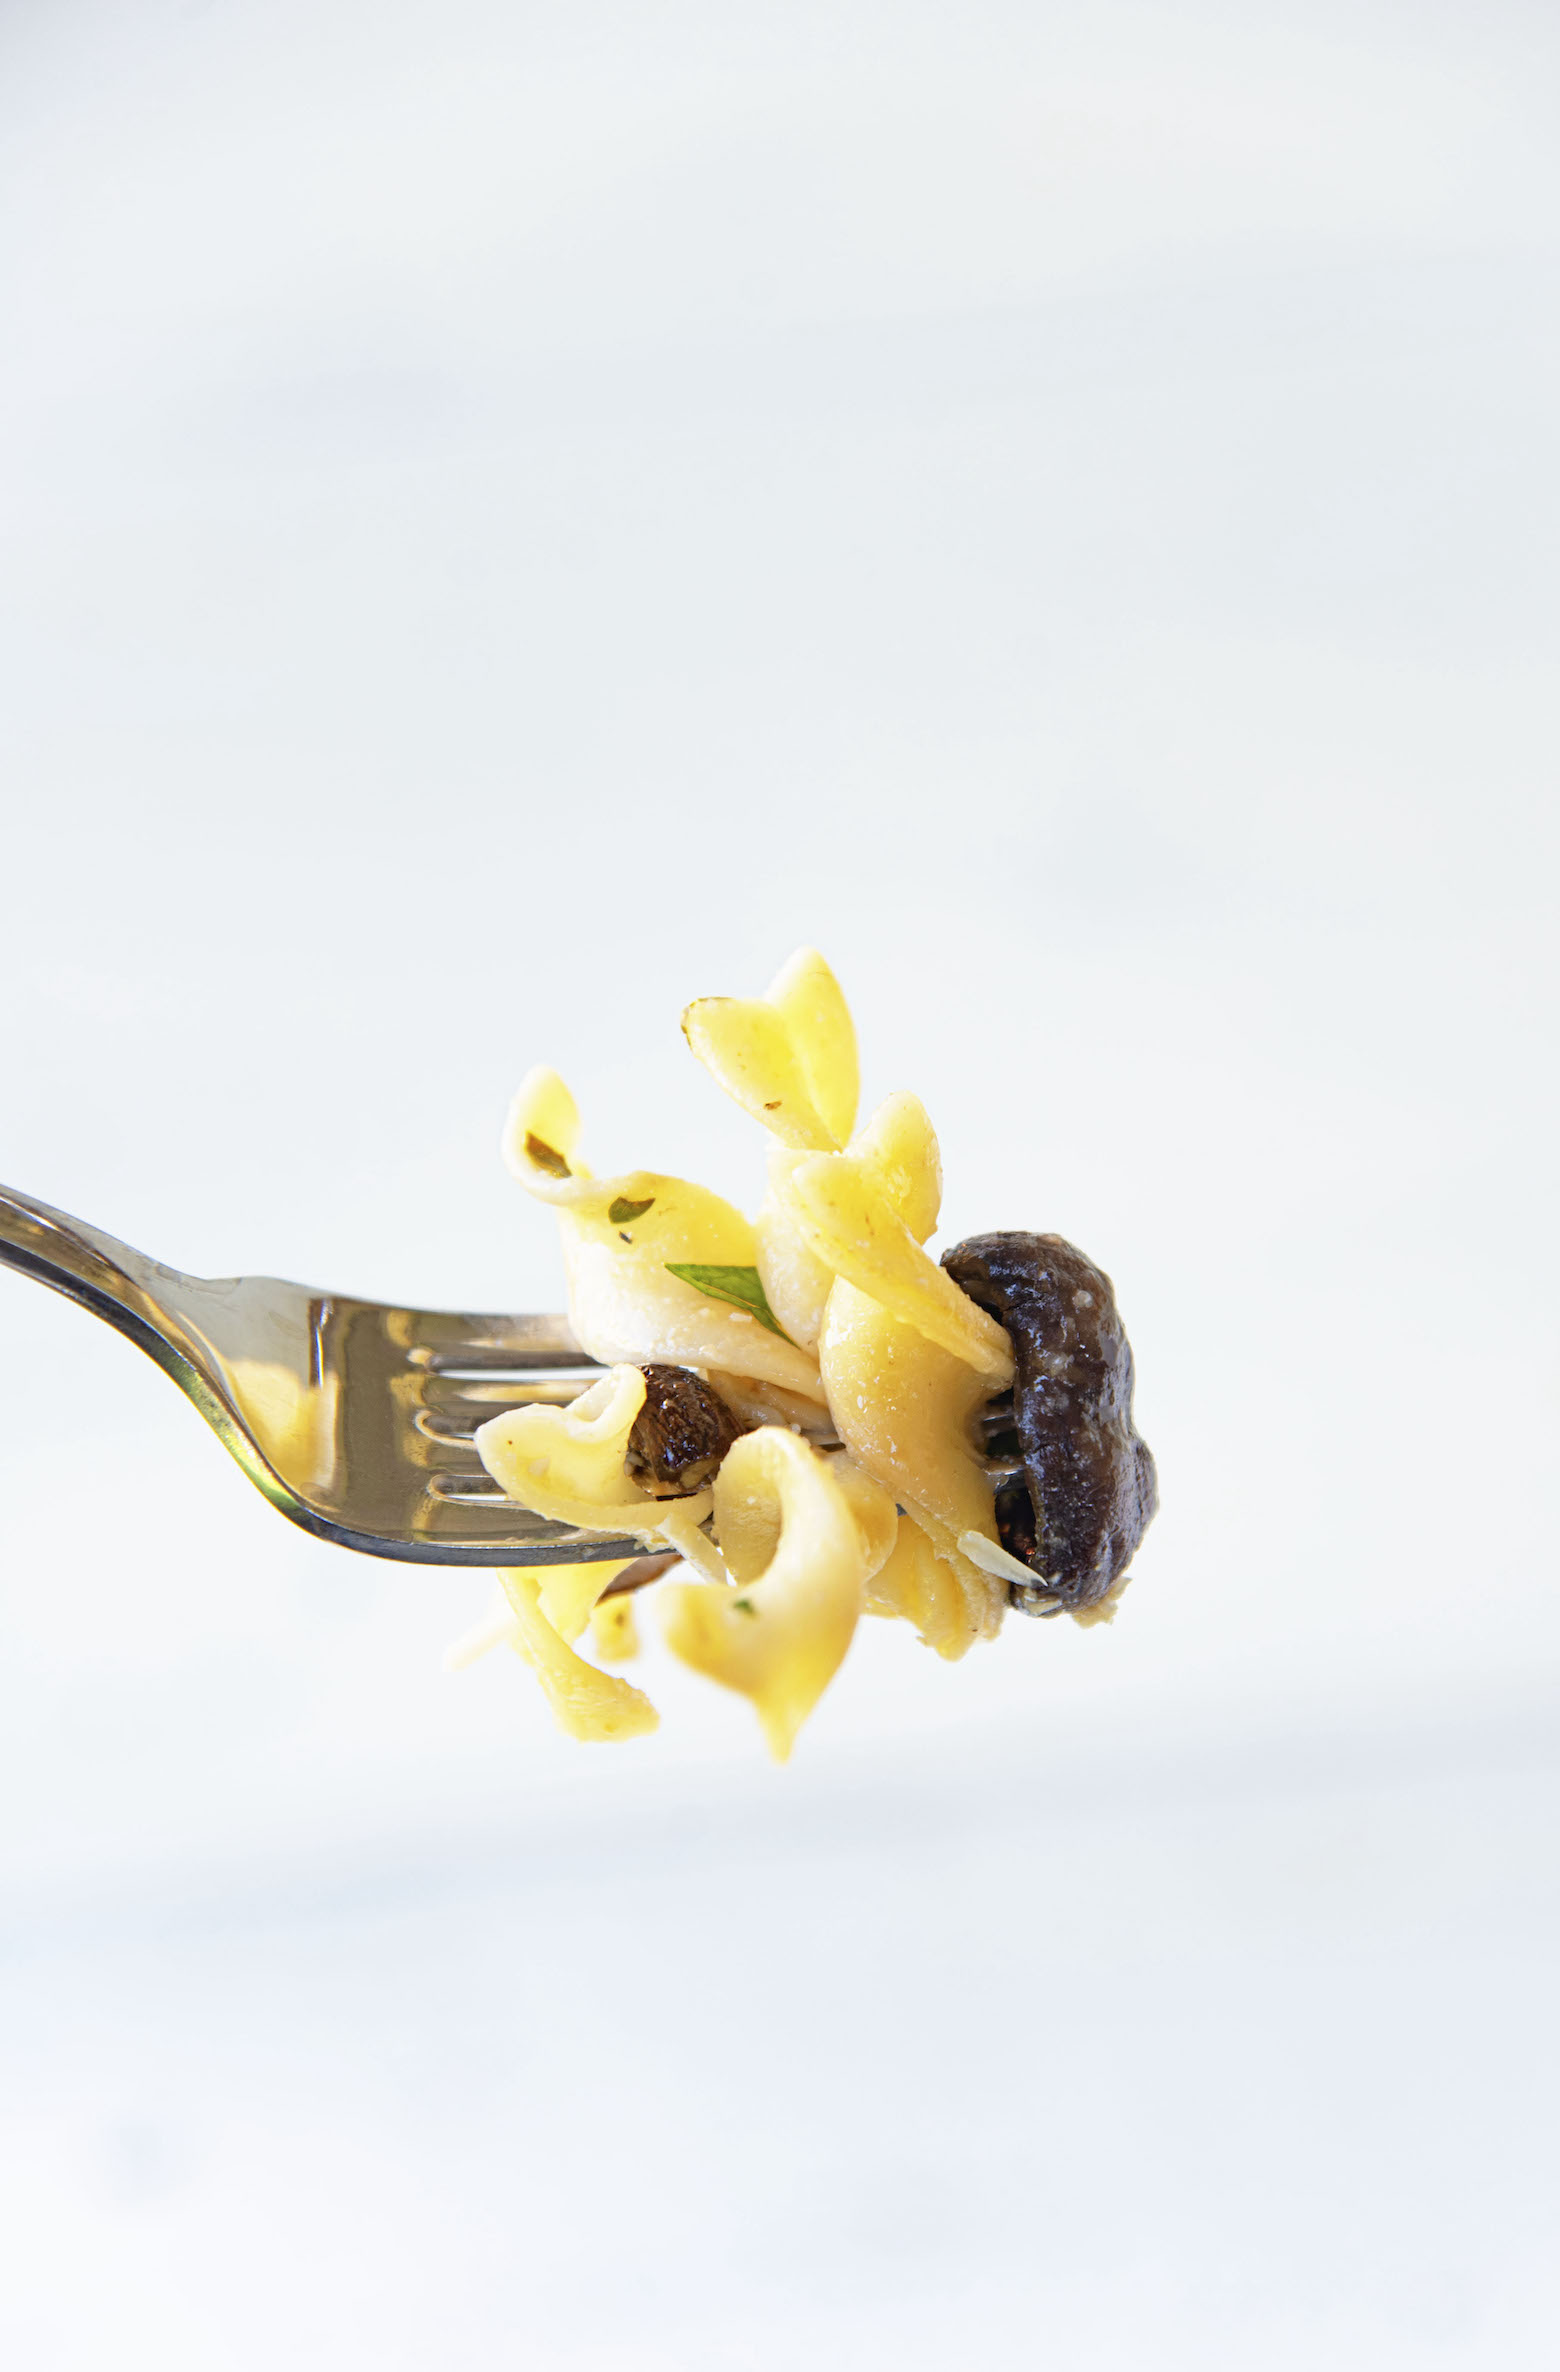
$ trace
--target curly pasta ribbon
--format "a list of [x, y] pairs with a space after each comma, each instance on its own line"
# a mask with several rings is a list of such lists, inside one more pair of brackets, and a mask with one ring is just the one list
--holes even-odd
[[598, 1657], [606, 1663], [630, 1661], [639, 1653], [639, 1638], [633, 1597], [626, 1592], [609, 1598], [603, 1597], [593, 1606], [590, 1617], [593, 1647]]
[[[627, 1532], [647, 1544], [662, 1541], [687, 1556], [712, 1506], [710, 1491], [671, 1500], [657, 1499], [630, 1480], [625, 1471], [628, 1438], [645, 1398], [645, 1377], [640, 1367], [625, 1364], [614, 1367], [574, 1401], [563, 1407], [534, 1404], [507, 1411], [477, 1428], [473, 1441], [488, 1472], [511, 1499], [552, 1520], [601, 1537]], [[544, 1585], [549, 1615], [556, 1606], [566, 1636], [576, 1636], [600, 1591], [625, 1561], [552, 1568], [559, 1580]], [[600, 1572], [600, 1585], [592, 1594], [586, 1585], [593, 1572]]]
[[783, 1198], [814, 1256], [837, 1275], [877, 1301], [931, 1342], [969, 1366], [982, 1383], [986, 1396], [1011, 1384], [1015, 1367], [1007, 1333], [971, 1300], [929, 1256], [895, 1206], [877, 1164], [869, 1156], [851, 1154], [812, 1155], [799, 1162], [784, 1185]]
[[645, 1376], [636, 1365], [616, 1365], [573, 1402], [563, 1407], [535, 1404], [509, 1410], [478, 1427], [474, 1444], [489, 1474], [511, 1498], [560, 1523], [607, 1535], [620, 1528], [636, 1534], [645, 1522], [654, 1522], [655, 1500], [627, 1478], [624, 1468], [628, 1436], [645, 1400]]
[[843, 1660], [861, 1612], [864, 1583], [886, 1560], [894, 1543], [895, 1515], [891, 1500], [859, 1472], [850, 1475], [789, 1431], [771, 1426], [741, 1437], [727, 1454], [715, 1482], [715, 1526], [734, 1586], [668, 1585], [661, 1596], [666, 1637], [674, 1652], [690, 1666], [753, 1700], [774, 1759], [787, 1760], [798, 1731]]
[[961, 1655], [976, 1637], [992, 1635], [1000, 1625], [1006, 1586], [959, 1547], [963, 1534], [997, 1542], [993, 1489], [974, 1445], [973, 1421], [990, 1388], [971, 1367], [936, 1345], [867, 1294], [841, 1278], [831, 1293], [819, 1351], [835, 1425], [854, 1458], [907, 1509], [953, 1577], [962, 1605], [962, 1625], [948, 1590], [923, 1572], [911, 1575], [907, 1549], [902, 1575], [915, 1594], [935, 1598], [936, 1618], [930, 1631], [918, 1619], [917, 1628], [945, 1657]]
[[810, 1150], [836, 1150], [851, 1134], [860, 1090], [854, 1024], [832, 970], [815, 949], [801, 949], [781, 969], [762, 1000], [705, 997], [684, 1010], [683, 1029], [692, 1050], [730, 1096], [788, 1147]]
[[499, 1576], [516, 1618], [514, 1646], [535, 1671], [558, 1724], [570, 1736], [583, 1742], [613, 1742], [651, 1733], [659, 1726], [659, 1715], [643, 1693], [624, 1680], [586, 1663], [558, 1634], [540, 1608], [540, 1589], [535, 1568], [506, 1570]]
[[756, 1378], [821, 1404], [822, 1394], [815, 1363], [796, 1343], [768, 1331], [748, 1312], [711, 1298], [669, 1271], [668, 1264], [757, 1267], [754, 1230], [743, 1214], [717, 1194], [680, 1178], [640, 1169], [597, 1181], [577, 1155], [580, 1123], [574, 1099], [558, 1074], [542, 1066], [530, 1072], [513, 1101], [505, 1134], [505, 1159], [530, 1192], [557, 1209], [568, 1276], [570, 1323], [583, 1348], [603, 1364], [657, 1362], [723, 1369]]
[[989, 1636], [996, 1627], [991, 1610], [964, 1572], [966, 1560], [939, 1552], [914, 1511], [909, 1509], [899, 1524], [893, 1553], [868, 1584], [864, 1610], [871, 1615], [908, 1620], [923, 1641], [947, 1661], [959, 1660], [978, 1637]]
[[[595, 1621], [603, 1606], [631, 1606], [629, 1596], [605, 1601], [606, 1587], [634, 1558], [577, 1564], [551, 1565], [537, 1569], [540, 1609], [561, 1638], [572, 1644], [590, 1622], [599, 1642], [607, 1634]], [[489, 1612], [451, 1643], [444, 1656], [446, 1670], [463, 1670], [500, 1645], [517, 1645], [517, 1620], [508, 1597], [500, 1587]]]
[[[769, 1155], [769, 1189], [755, 1221], [756, 1261], [771, 1306], [792, 1340], [815, 1353], [835, 1269], [815, 1248], [816, 1240], [790, 1189], [797, 1169], [808, 1158], [805, 1153], [777, 1148]], [[901, 1092], [887, 1098], [849, 1147], [850, 1158], [870, 1166], [889, 1201], [918, 1243], [923, 1243], [936, 1225], [941, 1195], [941, 1166], [937, 1141], [923, 1107], [915, 1096]]]

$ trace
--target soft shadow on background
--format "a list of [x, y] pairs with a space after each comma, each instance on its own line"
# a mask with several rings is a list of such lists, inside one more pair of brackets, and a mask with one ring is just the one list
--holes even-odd
[[1059, 1228], [1115, 1275], [1165, 1501], [1113, 1630], [1023, 1624], [955, 1669], [870, 1625], [785, 1773], [768, 1768], [748, 1709], [650, 1658], [660, 1736], [618, 1751], [567, 1746], [513, 1657], [452, 1680], [438, 1660], [488, 1585], [347, 1558], [285, 1528], [148, 1362], [64, 1303], [0, 1271], [4, 1834], [0, 2338], [27, 2367], [554, 2366], [561, 2372], [788, 2372], [791, 2366], [1539, 2368], [1560, 2346], [1557, 1980], [1553, 980], [1560, 32], [1536, 5], [822, 6], [15, 4], [0, 26], [4, 775], [0, 1175], [179, 1264], [472, 1308], [558, 1306], [553, 1230], [500, 1170], [496, 1130], [518, 1075], [549, 1059], [578, 1090], [597, 1166], [664, 1165], [756, 1201], [758, 1141], [685, 1054], [675, 1016], [694, 993], [755, 993], [796, 943], [822, 944], [856, 1005], [869, 1098], [914, 1086], [943, 1137], [947, 1232]]

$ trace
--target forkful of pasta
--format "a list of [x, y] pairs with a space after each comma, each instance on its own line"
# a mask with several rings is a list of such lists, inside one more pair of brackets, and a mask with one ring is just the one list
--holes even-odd
[[[1157, 1500], [1153, 1460], [1132, 1425], [1133, 1362], [1108, 1278], [1061, 1236], [1012, 1232], [976, 1236], [932, 1258], [941, 1198], [940, 1148], [918, 1098], [891, 1094], [859, 1128], [856, 1036], [844, 995], [820, 954], [801, 949], [759, 998], [700, 998], [682, 1016], [692, 1053], [768, 1136], [767, 1190], [753, 1219], [700, 1185], [645, 1168], [592, 1174], [575, 1099], [554, 1070], [534, 1068], [514, 1098], [503, 1143], [508, 1166], [561, 1227], [569, 1318], [460, 1316], [387, 1307], [263, 1278], [190, 1279], [29, 1198], [0, 1190], [0, 1258], [88, 1306], [159, 1360], [274, 1506], [319, 1537], [383, 1557], [499, 1568], [495, 1613], [450, 1651], [453, 1665], [508, 1643], [532, 1666], [564, 1730], [592, 1741], [643, 1735], [659, 1718], [643, 1693], [605, 1666], [635, 1652], [634, 1597], [654, 1584], [667, 1643], [683, 1663], [749, 1698], [779, 1760], [842, 1663], [863, 1613], [904, 1620], [948, 1661], [998, 1632], [1006, 1610], [1108, 1621]], [[588, 1628], [599, 1661], [577, 1652]]]

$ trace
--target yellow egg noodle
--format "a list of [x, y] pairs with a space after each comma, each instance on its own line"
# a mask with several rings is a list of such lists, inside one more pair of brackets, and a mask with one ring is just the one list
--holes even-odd
[[[1126, 1559], [1115, 1545], [1106, 1586], [1077, 1603], [1003, 1541], [987, 1412], [1014, 1388], [1016, 1337], [926, 1250], [942, 1201], [940, 1150], [926, 1111], [912, 1094], [891, 1094], [858, 1131], [856, 1032], [837, 981], [819, 953], [804, 948], [786, 964], [762, 999], [700, 998], [682, 1016], [696, 1058], [769, 1135], [768, 1188], [754, 1220], [699, 1185], [647, 1169], [596, 1179], [582, 1158], [579, 1109], [555, 1071], [533, 1069], [514, 1098], [503, 1143], [509, 1168], [560, 1221], [573, 1333], [606, 1372], [570, 1405], [519, 1407], [481, 1426], [475, 1440], [487, 1471], [517, 1503], [597, 1538], [631, 1537], [663, 1565], [683, 1561], [657, 1591], [664, 1638], [682, 1662], [752, 1700], [772, 1754], [782, 1761], [845, 1656], [862, 1612], [909, 1621], [926, 1644], [951, 1661], [998, 1631], [1008, 1602], [1090, 1621], [1112, 1613]], [[577, 1652], [586, 1631], [602, 1664], [631, 1659], [638, 1643], [631, 1596], [609, 1593], [626, 1560], [509, 1571], [497, 1612], [450, 1651], [457, 1666], [506, 1641], [533, 1667], [560, 1726], [579, 1740], [623, 1739], [653, 1730], [659, 1717], [642, 1692]], [[657, 1484], [639, 1444], [676, 1435], [679, 1420], [710, 1454]], [[1061, 1245], [1061, 1238], [1011, 1237], [987, 1243]], [[1040, 1392], [1064, 1372], [1053, 1347]], [[1125, 1353], [1126, 1425], [1130, 1426], [1130, 1352]]]

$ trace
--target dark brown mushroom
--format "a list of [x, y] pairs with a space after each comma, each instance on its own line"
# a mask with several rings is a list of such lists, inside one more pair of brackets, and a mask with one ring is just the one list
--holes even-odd
[[1009, 1602], [1030, 1613], [1079, 1612], [1102, 1601], [1124, 1573], [1158, 1505], [1154, 1461], [1132, 1424], [1133, 1360], [1109, 1278], [1060, 1236], [1008, 1231], [969, 1238], [944, 1254], [942, 1265], [961, 1288], [1006, 1329], [1017, 1363], [1010, 1419], [1023, 1472], [998, 1490], [996, 1514], [1002, 1544], [1036, 1573], [1035, 1586], [1010, 1583]]
[[647, 1394], [628, 1436], [625, 1465], [629, 1478], [656, 1497], [692, 1496], [709, 1485], [727, 1451], [745, 1429], [715, 1389], [689, 1369], [665, 1363], [643, 1366]]

